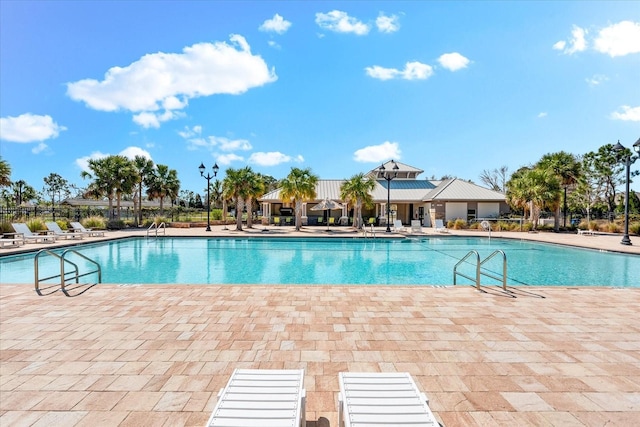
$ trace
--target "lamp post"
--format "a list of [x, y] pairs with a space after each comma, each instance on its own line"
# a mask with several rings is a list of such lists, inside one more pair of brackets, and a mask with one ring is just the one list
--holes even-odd
[[205, 177], [204, 172], [206, 169], [202, 162], [198, 169], [199, 169], [201, 176], [207, 180], [207, 224], [206, 231], [211, 231], [210, 224], [210, 180], [216, 176], [219, 168], [216, 162], [212, 169], [213, 169], [214, 174], [212, 177], [208, 172]]
[[633, 150], [638, 154], [634, 155], [632, 154], [627, 154], [625, 147], [621, 145], [619, 141], [617, 143], [613, 148], [615, 152], [622, 155], [621, 159], [626, 167], [626, 178], [625, 201], [625, 213], [624, 211], [625, 218], [624, 235], [620, 244], [627, 245], [632, 245], [629, 235], [629, 213], [630, 169], [631, 165], [640, 157], [640, 137], [633, 145]]
[[393, 179], [397, 177], [397, 175], [399, 168], [395, 161], [391, 160], [394, 165], [392, 169], [394, 173], [387, 172], [387, 171], [383, 164], [380, 166], [379, 171], [382, 176], [387, 182], [387, 196], [386, 217], [387, 226], [386, 228], [386, 232], [391, 232], [390, 223], [390, 183]]

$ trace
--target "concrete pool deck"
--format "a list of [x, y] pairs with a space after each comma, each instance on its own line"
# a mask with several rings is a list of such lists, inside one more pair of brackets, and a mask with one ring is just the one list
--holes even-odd
[[[203, 426], [211, 413], [218, 390], [224, 386], [234, 368], [304, 368], [307, 394], [307, 426], [337, 427], [338, 371], [409, 371], [428, 397], [436, 417], [447, 426], [476, 425], [633, 426], [640, 417], [640, 326], [636, 321], [640, 308], [640, 289], [526, 287], [514, 290], [516, 299], [499, 292], [480, 293], [471, 287], [309, 286], [192, 286], [160, 285], [124, 286], [101, 284], [72, 299], [56, 294], [38, 298], [31, 285], [0, 285], [0, 425], [129, 426]], [[621, 235], [584, 236], [547, 233], [503, 233], [507, 236], [640, 254], [640, 238], [632, 236], [633, 247], [620, 246]], [[244, 234], [303, 236], [356, 235], [338, 227], [332, 234], [316, 227], [296, 232], [283, 226], [265, 233], [260, 226], [242, 233], [216, 226], [208, 233], [201, 229], [167, 229], [167, 236], [236, 236]], [[109, 232], [106, 238], [145, 234], [145, 232]], [[481, 233], [453, 231], [449, 234], [476, 235]], [[28, 249], [51, 245], [26, 244]]]

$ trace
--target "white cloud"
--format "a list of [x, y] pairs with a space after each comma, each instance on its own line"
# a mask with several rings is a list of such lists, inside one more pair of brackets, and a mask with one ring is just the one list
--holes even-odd
[[382, 80], [386, 80], [398, 78], [409, 80], [426, 79], [433, 75], [433, 68], [429, 65], [418, 62], [407, 62], [403, 70], [392, 68], [386, 68], [375, 65], [375, 66], [365, 68], [366, 74], [371, 77]]
[[401, 151], [397, 142], [391, 142], [387, 141], [379, 145], [368, 146], [354, 152], [354, 159], [356, 162], [369, 163], [376, 163], [391, 159], [401, 159]]
[[536, 116], [539, 118], [543, 118], [547, 117], [548, 113], [546, 112], [541, 112]]
[[89, 108], [108, 112], [126, 110], [135, 113], [134, 121], [144, 127], [159, 127], [161, 123], [185, 115], [180, 110], [187, 107], [189, 99], [218, 94], [241, 94], [254, 87], [258, 87], [277, 80], [274, 69], [270, 70], [265, 62], [260, 56], [252, 54], [246, 40], [241, 35], [230, 35], [230, 42], [200, 43], [184, 48], [182, 53], [155, 53], [146, 55], [126, 67], [113, 67], [106, 72], [103, 80], [87, 79], [67, 84], [67, 95], [74, 100], [84, 102]]
[[[82, 157], [75, 160], [75, 164], [82, 170], [87, 172], [91, 172], [91, 171], [88, 165], [89, 160], [94, 160], [104, 158], [110, 156], [111, 154], [96, 151], [87, 156]], [[139, 147], [134, 146], [130, 146], [117, 153], [120, 155], [132, 160], [137, 156], [141, 156], [146, 158], [150, 160], [153, 160], [149, 152]]]
[[41, 142], [35, 147], [31, 149], [32, 153], [37, 154], [38, 154], [44, 151], [48, 148], [48, 145], [46, 143], [42, 142]]
[[35, 115], [30, 113], [26, 113], [16, 117], [11, 116], [0, 118], [0, 139], [13, 142], [26, 143], [41, 141], [57, 137], [61, 131], [67, 130], [67, 128], [54, 122], [51, 116], [47, 115]]
[[275, 166], [283, 163], [294, 162], [302, 162], [304, 161], [303, 157], [299, 155], [295, 157], [292, 157], [279, 152], [254, 152], [248, 159], [249, 163], [254, 164], [261, 166]]
[[342, 33], [353, 33], [357, 35], [367, 35], [370, 29], [369, 25], [363, 23], [357, 19], [349, 16], [346, 12], [335, 10], [327, 13], [316, 13], [316, 17], [315, 21], [317, 25], [326, 30]]
[[219, 147], [223, 151], [234, 151], [241, 150], [246, 151], [250, 150], [253, 146], [248, 141], [243, 139], [231, 140], [227, 138], [223, 137], [209, 136], [208, 138], [211, 146], [215, 146]]
[[244, 158], [235, 154], [231, 153], [227, 154], [217, 156], [216, 160], [218, 164], [227, 166], [233, 162], [243, 162]]
[[183, 131], [179, 131], [178, 133], [182, 138], [187, 139], [193, 137], [197, 135], [201, 135], [202, 131], [202, 126], [198, 125], [197, 125], [190, 128], [186, 125]]
[[594, 49], [599, 52], [607, 54], [612, 57], [621, 56], [640, 52], [640, 23], [635, 23], [631, 21], [623, 21], [609, 26], [600, 30], [594, 42]]
[[282, 34], [286, 32], [292, 24], [288, 21], [286, 21], [283, 17], [276, 13], [272, 19], [265, 20], [259, 28], [260, 31], [270, 32], [274, 32], [280, 34]]
[[438, 61], [442, 67], [451, 71], [456, 71], [467, 67], [471, 60], [456, 52], [451, 53], [443, 54], [438, 59]]
[[589, 78], [584, 79], [588, 84], [588, 85], [593, 87], [598, 85], [608, 80], [609, 80], [607, 76], [597, 74]]
[[640, 106], [634, 107], [625, 105], [620, 107], [620, 111], [618, 111], [611, 113], [611, 118], [615, 120], [632, 121], [636, 122], [640, 122]]
[[152, 158], [149, 152], [139, 147], [134, 146], [130, 146], [121, 151], [119, 154], [124, 156], [129, 159], [134, 160], [136, 156], [139, 156], [152, 160]]
[[553, 45], [553, 49], [563, 51], [563, 53], [570, 55], [574, 53], [579, 52], [586, 50], [587, 46], [586, 37], [587, 31], [575, 25], [574, 24], [572, 31], [572, 38], [567, 41], [558, 41]]
[[376, 20], [376, 25], [379, 32], [390, 33], [398, 31], [400, 26], [399, 27], [398, 16], [394, 15], [388, 16], [383, 15], [385, 14], [380, 14]]
[[89, 160], [103, 158], [108, 156], [110, 154], [105, 154], [101, 152], [97, 151], [98, 152], [94, 152], [88, 156], [86, 156], [76, 159], [75, 162], [76, 164], [82, 171], [91, 172], [90, 167], [89, 169], [88, 164]]

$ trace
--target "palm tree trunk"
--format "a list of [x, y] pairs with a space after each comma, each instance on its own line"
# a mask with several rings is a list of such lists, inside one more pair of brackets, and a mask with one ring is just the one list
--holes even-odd
[[246, 202], [246, 206], [248, 207], [247, 212], [248, 215], [247, 220], [247, 228], [252, 228], [253, 223], [252, 220], [252, 199], [250, 198], [248, 198]]
[[238, 198], [236, 201], [236, 223], [237, 227], [236, 230], [239, 231], [243, 231], [242, 222], [242, 208], [243, 208], [242, 204], [242, 200]]

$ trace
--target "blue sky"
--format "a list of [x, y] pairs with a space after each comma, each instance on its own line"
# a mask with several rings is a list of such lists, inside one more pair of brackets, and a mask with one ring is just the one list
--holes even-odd
[[281, 179], [293, 167], [309, 167], [322, 178], [340, 179], [371, 170], [390, 158], [425, 170], [422, 178], [450, 175], [479, 182], [481, 171], [507, 166], [510, 172], [538, 160], [544, 154], [563, 150], [580, 155], [617, 140], [629, 148], [640, 136], [640, 8], [637, 2], [426, 2], [111, 1], [1, 1], [0, 8], [0, 156], [12, 166], [12, 181], [23, 179], [38, 190], [44, 186], [43, 178], [53, 171], [80, 187], [89, 184], [79, 176], [89, 159], [112, 154], [144, 155], [177, 171], [183, 189], [203, 193], [206, 184], [197, 171], [200, 163], [222, 168], [251, 166], [254, 170]]

